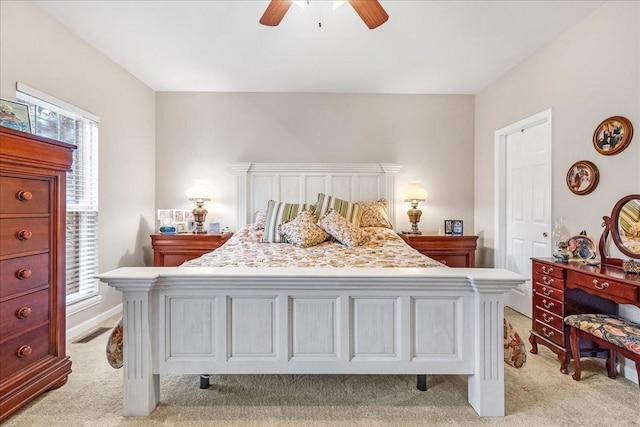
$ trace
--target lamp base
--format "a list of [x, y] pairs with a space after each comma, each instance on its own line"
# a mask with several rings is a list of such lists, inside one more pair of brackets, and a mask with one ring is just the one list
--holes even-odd
[[422, 235], [422, 232], [420, 231], [403, 231], [402, 234], [409, 235]]

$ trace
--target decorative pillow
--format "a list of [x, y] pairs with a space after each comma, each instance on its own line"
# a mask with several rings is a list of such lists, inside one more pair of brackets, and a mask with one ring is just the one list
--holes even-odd
[[296, 218], [279, 226], [280, 234], [290, 243], [296, 246], [304, 248], [314, 246], [327, 240], [330, 236], [321, 228], [316, 225], [316, 219], [314, 215], [311, 211], [302, 211]]
[[330, 235], [341, 243], [347, 246], [360, 246], [369, 240], [369, 235], [358, 227], [349, 222], [346, 218], [342, 216], [335, 210], [331, 209], [328, 213], [324, 215], [320, 221], [318, 221], [318, 226], [324, 230]]
[[360, 227], [376, 227], [393, 228], [390, 220], [387, 214], [388, 202], [384, 199], [380, 199], [376, 202], [359, 202], [355, 204], [360, 208], [362, 214], [360, 223]]
[[120, 369], [123, 365], [123, 323], [121, 318], [117, 325], [115, 326], [110, 335], [107, 342], [106, 353], [107, 360], [110, 365], [115, 369]]
[[332, 209], [345, 218], [351, 223], [359, 228], [362, 215], [362, 212], [360, 208], [357, 204], [331, 196], [328, 196], [323, 193], [319, 193], [315, 208], [315, 215], [317, 219], [321, 218]]
[[255, 212], [254, 224], [253, 227], [256, 230], [264, 229], [266, 224], [266, 213], [263, 211], [259, 210]]
[[294, 204], [269, 200], [266, 213], [265, 229], [262, 238], [262, 242], [267, 243], [286, 243], [286, 241], [280, 234], [278, 230], [278, 226], [291, 220], [297, 217], [299, 213], [305, 210], [309, 210], [313, 213], [314, 205], [302, 204]]
[[504, 361], [508, 364], [516, 368], [520, 368], [524, 366], [526, 362], [526, 347], [518, 334], [510, 323], [505, 318], [503, 323], [504, 335]]

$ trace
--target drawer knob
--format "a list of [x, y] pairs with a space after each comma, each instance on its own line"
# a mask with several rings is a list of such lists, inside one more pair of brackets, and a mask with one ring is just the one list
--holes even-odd
[[608, 282], [603, 282], [601, 285], [597, 279], [593, 279], [593, 283], [595, 288], [599, 290], [602, 290], [607, 288], [610, 286]]
[[549, 316], [545, 313], [544, 312], [542, 316], [545, 322], [550, 323], [554, 320], [553, 316]]
[[31, 347], [27, 345], [22, 345], [17, 351], [17, 357], [19, 358], [23, 358], [27, 357], [32, 354], [32, 349]]
[[446, 260], [442, 259], [440, 260], [439, 261], [439, 262], [445, 265], [447, 264]]
[[17, 312], [17, 318], [20, 319], [24, 319], [30, 316], [32, 312], [31, 308], [27, 307], [21, 307]]
[[545, 298], [542, 302], [543, 306], [548, 309], [552, 308], [554, 305], [554, 303], [552, 302], [548, 303], [546, 299]]
[[31, 231], [27, 230], [20, 230], [17, 234], [18, 239], [21, 240], [26, 240], [30, 239], [33, 235], [33, 234]]
[[16, 274], [18, 279], [21, 280], [27, 279], [31, 277], [32, 273], [32, 270], [28, 269], [20, 269]]
[[18, 200], [23, 201], [28, 201], [32, 199], [33, 197], [32, 193], [28, 191], [19, 191], [17, 194], [17, 196]]
[[543, 327], [542, 330], [543, 334], [547, 337], [549, 338], [553, 336], [554, 334], [554, 332], [552, 331], [547, 331], [546, 327]]
[[554, 283], [554, 279], [547, 279], [547, 276], [543, 276], [543, 283], [546, 285], [552, 285]]
[[550, 290], [546, 287], [544, 287], [543, 286], [542, 291], [545, 296], [550, 296], [555, 292], [552, 290]]

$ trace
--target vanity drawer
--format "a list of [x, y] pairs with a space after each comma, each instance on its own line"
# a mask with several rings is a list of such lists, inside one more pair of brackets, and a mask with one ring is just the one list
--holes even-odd
[[534, 284], [534, 291], [539, 294], [544, 296], [553, 298], [559, 301], [564, 301], [564, 290], [542, 284], [537, 281]]
[[7, 214], [48, 213], [50, 209], [50, 202], [49, 198], [50, 192], [50, 185], [49, 181], [11, 177], [0, 177], [0, 200], [2, 200], [0, 207], [0, 213]]
[[549, 264], [536, 261], [534, 261], [533, 265], [533, 269], [534, 273], [538, 273], [545, 276], [549, 276], [554, 277], [560, 279], [564, 279], [564, 268], [557, 266], [553, 264]]
[[565, 346], [565, 337], [564, 333], [560, 330], [556, 329], [545, 323], [538, 320], [534, 321], [534, 330], [541, 336], [551, 341], [560, 346]]
[[565, 316], [564, 315], [564, 303], [553, 298], [547, 297], [536, 293], [534, 296], [534, 307], [539, 307], [547, 311], [555, 314], [561, 317]]
[[29, 329], [43, 323], [47, 323], [49, 319], [49, 291], [46, 289], [41, 291], [36, 292], [20, 297], [11, 299], [0, 303], [0, 341]]
[[22, 292], [26, 292], [41, 286], [48, 285], [49, 279], [49, 267], [50, 253], [21, 257], [0, 261], [0, 283], [3, 283], [0, 287], [0, 299]]
[[49, 249], [50, 229], [50, 222], [49, 218], [13, 218], [9, 219], [0, 219], [0, 255], [4, 256], [34, 251], [45, 251]]
[[557, 314], [549, 312], [537, 306], [536, 306], [534, 310], [534, 318], [539, 322], [544, 323], [551, 326], [557, 330], [564, 330], [564, 321], [562, 316], [558, 316]]
[[604, 298], [608, 298], [614, 296], [618, 298], [625, 299], [631, 302], [636, 302], [640, 301], [638, 293], [639, 293], [639, 287], [619, 282], [613, 279], [604, 277], [603, 278], [576, 272], [571, 272], [570, 279], [575, 284], [580, 287], [590, 291], [593, 294], [600, 295]]
[[44, 358], [49, 354], [49, 325], [47, 324], [34, 330], [6, 341], [0, 348], [0, 359], [2, 362], [0, 365], [0, 382], [23, 369], [27, 368]]
[[555, 276], [544, 275], [539, 273], [535, 273], [534, 276], [535, 283], [539, 284], [544, 286], [551, 287], [562, 290], [565, 286], [565, 280], [561, 278], [553, 277]]

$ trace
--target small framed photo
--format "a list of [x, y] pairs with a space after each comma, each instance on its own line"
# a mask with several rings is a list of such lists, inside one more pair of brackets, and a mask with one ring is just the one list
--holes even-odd
[[445, 219], [444, 224], [445, 235], [449, 235], [453, 234], [453, 220], [446, 220]]
[[594, 191], [598, 184], [599, 180], [599, 171], [596, 165], [590, 161], [582, 160], [573, 164], [569, 169], [566, 176], [566, 183], [571, 192], [577, 195], [585, 195]]
[[171, 225], [173, 222], [173, 211], [169, 209], [158, 209], [157, 212], [157, 219], [160, 223], [162, 225]]
[[606, 119], [600, 123], [594, 132], [593, 137], [593, 143], [594, 147], [600, 154], [607, 155], [614, 155], [624, 150], [629, 144], [633, 136], [633, 128], [631, 123], [627, 118], [620, 116], [613, 116]]
[[459, 236], [463, 235], [463, 221], [461, 220], [452, 220], [452, 235], [455, 235]]
[[189, 232], [187, 223], [185, 222], [181, 222], [177, 223], [174, 223], [174, 224], [177, 228], [177, 232], [180, 233], [187, 233]]
[[171, 212], [173, 212], [173, 219], [174, 223], [182, 223], [186, 222], [185, 214], [185, 210], [177, 209], [175, 209]]
[[0, 126], [29, 133], [32, 132], [29, 110], [29, 105], [22, 103], [8, 100], [0, 98]]

